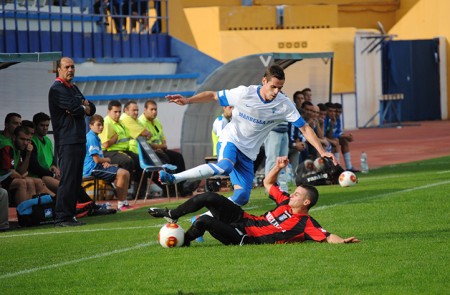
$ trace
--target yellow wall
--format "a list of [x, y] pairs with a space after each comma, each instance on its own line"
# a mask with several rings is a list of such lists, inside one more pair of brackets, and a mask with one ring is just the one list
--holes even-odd
[[[389, 34], [399, 35], [393, 40], [431, 39], [439, 36], [446, 36], [446, 49], [447, 47], [446, 57], [448, 62], [450, 59], [450, 48], [449, 44], [450, 30], [450, 19], [449, 15], [450, 9], [450, 1], [446, 0], [402, 0], [402, 4], [409, 8], [409, 10], [402, 10], [399, 14], [399, 19], [389, 32]], [[447, 88], [449, 88], [450, 82], [450, 63], [447, 63]], [[450, 114], [450, 96], [448, 96], [447, 112]], [[448, 95], [450, 94], [448, 90], [447, 91]]]
[[[450, 48], [449, 44], [450, 30], [450, 0], [278, 0], [253, 0], [253, 7], [241, 7], [242, 0], [169, 0], [169, 33], [173, 36], [217, 59], [224, 62], [246, 55], [267, 52], [312, 52], [331, 51], [335, 52], [333, 79], [333, 92], [354, 92], [354, 51], [353, 46], [356, 29], [377, 28], [377, 21], [381, 22], [388, 33], [398, 35], [394, 40], [409, 39], [429, 39], [441, 36], [446, 37], [447, 53], [447, 60], [450, 60]], [[274, 7], [264, 7], [285, 4], [285, 24], [293, 25], [288, 29], [277, 29], [261, 30], [253, 27], [273, 26], [276, 21]], [[313, 18], [302, 17], [297, 19], [294, 12], [302, 11]], [[305, 29], [304, 22], [313, 27], [326, 26], [330, 29]], [[314, 8], [320, 11], [307, 11], [310, 4], [317, 4]], [[287, 49], [287, 44], [300, 44], [295, 48]], [[450, 88], [450, 74], [447, 77], [447, 88]], [[450, 97], [448, 97], [448, 111], [450, 115]], [[450, 73], [450, 62], [446, 72]], [[301, 29], [294, 28], [301, 25]]]
[[354, 58], [353, 41], [356, 29], [352, 28], [335, 28], [326, 30], [286, 30], [264, 31], [225, 31], [221, 32], [222, 47], [219, 55], [224, 63], [243, 56], [260, 53], [273, 52], [284, 52], [289, 53], [304, 52], [308, 53], [321, 52], [335, 52], [333, 79], [333, 92], [350, 92], [354, 91]]

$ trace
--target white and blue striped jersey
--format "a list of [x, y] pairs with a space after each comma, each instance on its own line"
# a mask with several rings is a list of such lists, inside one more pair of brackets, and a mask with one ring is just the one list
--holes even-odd
[[252, 85], [248, 86], [241, 86], [232, 89], [218, 91], [218, 95], [220, 106], [233, 106], [232, 118], [231, 122], [226, 125], [219, 140], [221, 142], [231, 142], [250, 159], [255, 160], [261, 146], [268, 134], [277, 124], [287, 121], [299, 128], [306, 124], [304, 120], [300, 115], [292, 101], [281, 92], [271, 101], [266, 101], [261, 97], [260, 92], [261, 85]]

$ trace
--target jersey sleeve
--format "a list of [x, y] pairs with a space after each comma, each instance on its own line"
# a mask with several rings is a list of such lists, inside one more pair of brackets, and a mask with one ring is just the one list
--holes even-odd
[[129, 130], [131, 137], [134, 139], [141, 135], [141, 134], [145, 129], [138, 121], [129, 116], [124, 116], [122, 120], [122, 124], [126, 126]]
[[102, 154], [100, 152], [101, 146], [98, 146], [98, 142], [95, 138], [95, 137], [88, 133], [88, 135], [86, 138], [86, 142], [87, 154], [91, 155], [90, 156]]
[[317, 221], [311, 217], [310, 217], [307, 222], [305, 229], [305, 239], [307, 240], [311, 240], [319, 242], [325, 241], [324, 240], [331, 234], [324, 229], [323, 229]]
[[269, 198], [273, 199], [277, 204], [278, 205], [284, 205], [289, 203], [289, 195], [285, 192], [281, 191], [278, 185], [274, 184], [270, 189], [269, 196]]
[[106, 142], [113, 137], [116, 133], [112, 125], [112, 124], [106, 122], [106, 120], [105, 120], [103, 132], [99, 134], [99, 138], [100, 138], [102, 144]]
[[239, 87], [227, 90], [222, 90], [217, 93], [218, 94], [219, 102], [221, 106], [234, 106], [238, 104], [241, 97], [245, 96], [248, 91], [248, 87], [244, 86], [239, 86]]

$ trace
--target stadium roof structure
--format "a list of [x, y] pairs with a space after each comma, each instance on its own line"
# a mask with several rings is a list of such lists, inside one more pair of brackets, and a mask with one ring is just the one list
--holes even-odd
[[[305, 59], [320, 59], [329, 61], [328, 67], [329, 69], [329, 76], [325, 78], [327, 81], [329, 100], [331, 100], [331, 95], [333, 63], [334, 52], [322, 52], [320, 53], [265, 53], [246, 56], [231, 61], [219, 67], [207, 78], [197, 91], [197, 93], [208, 90], [213, 91], [218, 91], [224, 89], [230, 89], [242, 85], [260, 85], [261, 81], [266, 68], [273, 64], [278, 64], [285, 69]], [[222, 113], [222, 109], [218, 103], [201, 103], [189, 105], [184, 115], [181, 136], [181, 150], [184, 156], [187, 168], [191, 168], [204, 162], [204, 157], [212, 155], [212, 148], [211, 135], [212, 125], [217, 116]]]
[[0, 53], [0, 70], [21, 62], [35, 62], [54, 61], [62, 57], [62, 52], [36, 52], [34, 53]]

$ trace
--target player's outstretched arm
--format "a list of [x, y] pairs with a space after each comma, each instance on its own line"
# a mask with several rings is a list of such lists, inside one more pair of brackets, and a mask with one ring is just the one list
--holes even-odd
[[330, 243], [334, 244], [343, 243], [358, 243], [361, 241], [354, 237], [345, 238], [341, 238], [340, 236], [334, 234], [330, 234], [326, 239], [327, 242]]
[[337, 165], [338, 163], [333, 154], [325, 151], [320, 142], [314, 131], [310, 126], [306, 124], [305, 126], [300, 127], [300, 130], [307, 140], [310, 143], [314, 146], [319, 153], [321, 157], [327, 157], [332, 159], [334, 164]]
[[179, 105], [185, 105], [195, 103], [201, 103], [210, 102], [218, 100], [217, 92], [211, 91], [205, 91], [200, 93], [199, 93], [189, 98], [187, 98], [179, 94], [171, 95], [167, 95], [166, 98], [167, 99], [171, 102], [175, 103]]
[[282, 157], [277, 157], [276, 162], [273, 168], [272, 168], [264, 179], [264, 186], [268, 192], [269, 191], [270, 191], [271, 186], [277, 181], [278, 175], [281, 170], [287, 166], [289, 162], [288, 157], [284, 156]]

